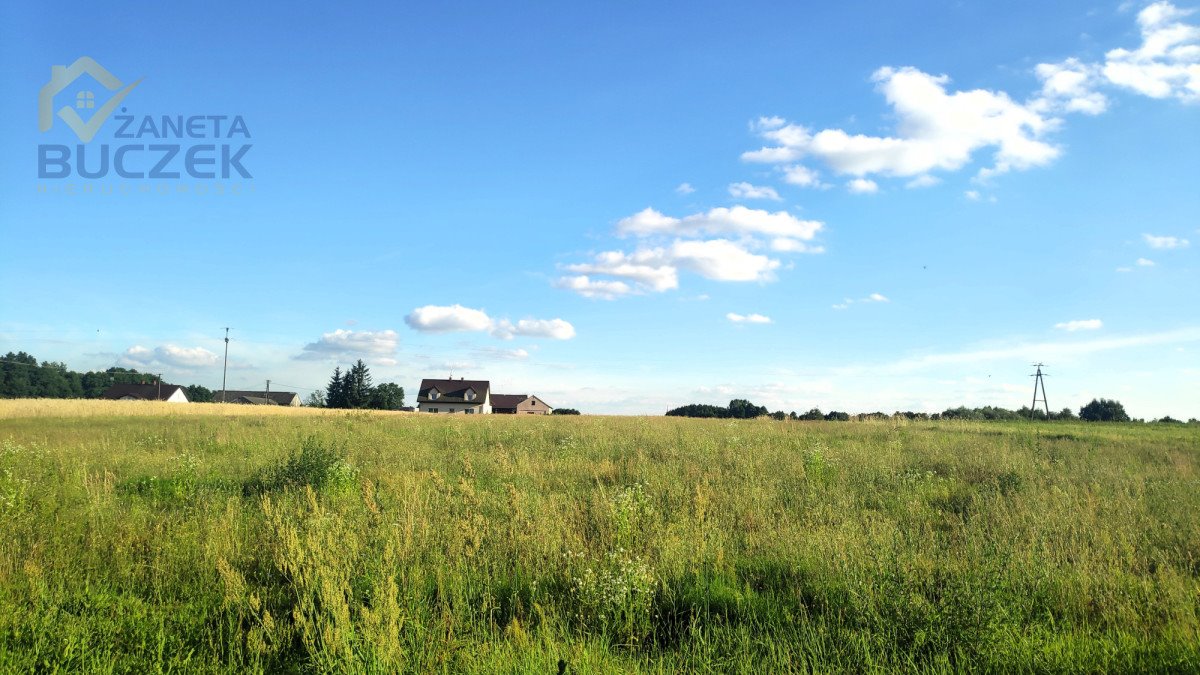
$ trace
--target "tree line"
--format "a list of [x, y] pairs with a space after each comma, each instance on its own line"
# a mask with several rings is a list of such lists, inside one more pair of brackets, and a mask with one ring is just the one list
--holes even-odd
[[[79, 398], [92, 399], [99, 398], [107, 389], [117, 384], [155, 383], [158, 375], [115, 366], [102, 371], [77, 372], [70, 369], [63, 362], [40, 361], [24, 351], [10, 352], [0, 357], [0, 398]], [[211, 401], [212, 391], [200, 385], [189, 385], [184, 388], [190, 401]]]
[[[740, 419], [768, 417], [778, 420], [813, 421], [858, 421], [903, 418], [911, 420], [1042, 420], [1079, 420], [1093, 422], [1144, 422], [1145, 420], [1132, 420], [1119, 401], [1101, 398], [1094, 400], [1082, 407], [1077, 415], [1069, 408], [1047, 414], [1044, 410], [1031, 409], [1027, 406], [1014, 410], [991, 406], [969, 408], [964, 406], [949, 408], [940, 413], [897, 411], [892, 414], [877, 412], [852, 414], [840, 411], [823, 412], [818, 408], [813, 408], [804, 413], [778, 411], [770, 412], [763, 406], [758, 406], [745, 399], [734, 399], [725, 407], [707, 404], [691, 404], [668, 410], [665, 415], [700, 418], [731, 418]], [[1153, 421], [1157, 423], [1184, 423], [1167, 416]], [[1200, 420], [1193, 418], [1188, 420], [1187, 424], [1200, 424]]]

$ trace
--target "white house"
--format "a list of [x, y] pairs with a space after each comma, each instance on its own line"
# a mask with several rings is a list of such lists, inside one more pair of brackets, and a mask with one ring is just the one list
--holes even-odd
[[461, 378], [457, 380], [451, 379], [423, 379], [418, 392], [417, 401], [418, 411], [431, 413], [488, 414], [492, 413], [489, 381], [465, 380]]

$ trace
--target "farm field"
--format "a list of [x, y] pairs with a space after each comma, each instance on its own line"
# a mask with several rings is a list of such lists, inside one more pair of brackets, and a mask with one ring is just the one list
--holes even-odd
[[673, 418], [456, 416], [91, 401], [0, 401], [0, 672], [790, 672], [1200, 672], [1200, 430], [1196, 426], [1059, 423], [729, 421]]

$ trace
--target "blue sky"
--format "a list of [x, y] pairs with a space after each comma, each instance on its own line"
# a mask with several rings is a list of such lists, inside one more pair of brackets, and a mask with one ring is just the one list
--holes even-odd
[[[377, 379], [414, 389], [422, 376], [490, 378], [496, 391], [537, 393], [552, 404], [593, 412], [658, 414], [676, 405], [744, 397], [778, 410], [938, 410], [958, 404], [1018, 407], [1030, 402], [1030, 362], [1047, 362], [1049, 405], [1077, 408], [1095, 396], [1118, 398], [1135, 417], [1200, 417], [1200, 189], [1200, 6], [1184, 3], [839, 3], [837, 7], [737, 3], [403, 7], [389, 3], [303, 10], [292, 4], [173, 6], [149, 3], [81, 16], [64, 3], [9, 3], [0, 10], [0, 229], [0, 350], [22, 350], [81, 369], [122, 365], [161, 373], [170, 381], [220, 386], [223, 326], [232, 326], [229, 387], [283, 386], [305, 393], [324, 384], [334, 366], [364, 358]], [[125, 84], [143, 78], [122, 103], [130, 116], [241, 115], [251, 139], [157, 141], [251, 143], [237, 194], [213, 194], [215, 179], [38, 179], [38, 145], [81, 143], [61, 119], [40, 133], [37, 99], [53, 65], [68, 65], [91, 56]], [[111, 118], [85, 150], [156, 141], [122, 140]], [[122, 186], [130, 193], [105, 194], [97, 185]]]

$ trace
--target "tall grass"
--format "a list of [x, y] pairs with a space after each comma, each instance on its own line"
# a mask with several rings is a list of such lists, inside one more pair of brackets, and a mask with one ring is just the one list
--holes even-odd
[[0, 403], [0, 671], [187, 672], [559, 672], [742, 672], [835, 671], [1200, 672], [1200, 433], [1194, 427], [930, 422], [805, 423], [664, 418], [536, 418], [286, 412], [226, 414], [228, 406], [122, 406], [92, 403]]

